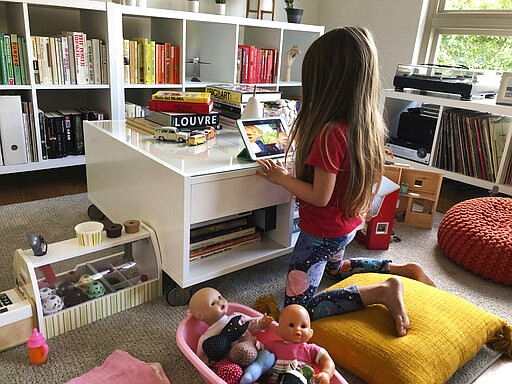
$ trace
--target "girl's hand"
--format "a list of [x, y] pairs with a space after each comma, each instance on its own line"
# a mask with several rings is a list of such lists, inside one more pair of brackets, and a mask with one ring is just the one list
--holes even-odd
[[275, 163], [270, 159], [263, 159], [255, 161], [260, 165], [261, 169], [257, 170], [255, 173], [263, 177], [267, 180], [273, 183], [277, 184], [281, 184], [282, 177], [289, 174], [287, 170], [282, 163], [277, 159]]

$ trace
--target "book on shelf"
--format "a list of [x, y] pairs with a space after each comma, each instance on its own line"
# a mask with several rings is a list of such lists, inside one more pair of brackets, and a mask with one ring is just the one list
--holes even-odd
[[29, 78], [30, 78], [28, 66], [28, 62], [27, 47], [26, 38], [23, 36], [19, 36], [18, 39], [18, 44], [20, 57], [21, 71], [22, 84], [29, 84]]
[[56, 46], [55, 39], [54, 37], [49, 37], [49, 57], [50, 63], [49, 65], [51, 69], [52, 75], [52, 83], [55, 84], [60, 84], [60, 80], [58, 71], [57, 56]]
[[82, 85], [89, 84], [89, 68], [87, 50], [87, 43], [86, 34], [82, 32], [63, 32], [64, 35], [72, 37], [72, 50], [74, 57], [75, 70], [76, 78], [76, 84]]
[[174, 112], [191, 113], [208, 114], [212, 112], [214, 103], [211, 99], [209, 103], [194, 103], [173, 101], [153, 100], [149, 100], [148, 105], [148, 109], [153, 111], [164, 112]]
[[125, 101], [125, 118], [144, 117], [144, 108], [140, 105], [131, 102]]
[[248, 216], [241, 216], [243, 217], [238, 217], [227, 220], [213, 222], [199, 227], [192, 228], [190, 231], [190, 237], [192, 238], [223, 230], [237, 227], [246, 225], [249, 223]]
[[507, 135], [509, 131], [512, 127], [512, 116], [489, 116], [489, 125], [491, 144], [491, 148], [493, 160], [494, 171], [496, 175], [498, 175], [498, 171], [501, 163], [507, 139]]
[[126, 39], [123, 40], [123, 75], [125, 84], [171, 84], [179, 82], [179, 57], [176, 53], [180, 51], [179, 46], [175, 46], [168, 42], [159, 42], [145, 38], [136, 38], [132, 40]]
[[172, 126], [177, 128], [182, 131], [189, 131], [200, 128], [204, 128], [207, 126], [212, 126], [217, 129], [219, 125], [219, 112], [212, 112], [209, 114], [183, 113], [167, 112], [160, 112], [148, 110], [146, 113], [146, 119], [161, 125], [164, 126]]
[[226, 101], [236, 103], [246, 103], [253, 95], [260, 102], [281, 100], [281, 92], [243, 84], [216, 84], [206, 86], [205, 90], [211, 94], [214, 101]]
[[193, 103], [210, 103], [210, 93], [206, 92], [197, 92], [171, 91], [161, 90], [153, 94], [151, 100], [169, 101], [186, 102]]
[[195, 262], [205, 258], [238, 248], [239, 247], [255, 243], [261, 241], [261, 232], [255, 232], [255, 233], [247, 235], [220, 243], [202, 248], [191, 251], [190, 250], [189, 259], [190, 262]]
[[27, 150], [29, 156], [28, 161], [35, 162], [39, 161], [38, 151], [37, 146], [37, 140], [36, 125], [34, 117], [33, 102], [26, 102], [22, 101], [22, 111], [24, 118], [24, 124], [28, 124], [25, 130], [26, 133], [28, 129], [28, 136], [26, 141], [30, 147]]
[[18, 37], [16, 33], [11, 33], [11, 49], [12, 61], [14, 77], [14, 81], [16, 85], [23, 85], [22, 76], [22, 71], [20, 55], [20, 51], [18, 41]]
[[181, 51], [180, 46], [174, 46], [174, 44], [171, 48], [171, 60], [172, 68], [173, 84], [180, 84], [181, 82], [181, 65], [180, 67], [181, 59]]
[[14, 71], [12, 54], [11, 39], [11, 34], [6, 33], [2, 36], [4, 44], [4, 52], [7, 71], [4, 73], [8, 76], [5, 77], [6, 81], [2, 83], [6, 85], [15, 85]]
[[5, 85], [9, 85], [9, 81], [7, 63], [7, 56], [5, 50], [5, 44], [4, 40], [3, 35], [0, 34], [0, 84]]
[[248, 45], [238, 45], [237, 52], [237, 80], [241, 83], [272, 83], [276, 82], [277, 62], [278, 57], [277, 53], [277, 49], [257, 48], [256, 46]]
[[90, 62], [90, 66], [92, 69], [92, 76], [93, 84], [102, 84], [102, 69], [101, 48], [102, 43], [99, 39], [93, 38], [89, 41], [91, 42], [92, 52], [90, 55], [91, 59]]
[[63, 84], [68, 85], [73, 83], [71, 73], [72, 69], [74, 72], [74, 68], [71, 63], [71, 59], [69, 45], [68, 37], [64, 36], [60, 36], [60, 42], [59, 44], [60, 48], [60, 52], [62, 56], [61, 60], [62, 62], [62, 76]]
[[228, 228], [209, 233], [196, 236], [190, 238], [190, 249], [191, 251], [211, 246], [222, 243], [248, 235], [256, 233], [256, 227], [253, 225], [243, 225], [238, 227]]
[[50, 111], [44, 113], [44, 124], [46, 137], [47, 155], [47, 159], [54, 159], [61, 158], [67, 155], [65, 151], [65, 140], [63, 123], [62, 119], [58, 113]]
[[64, 116], [66, 127], [67, 140], [68, 154], [79, 155], [85, 154], [84, 141], [83, 127], [84, 113], [79, 111], [76, 109], [59, 109], [57, 112]]

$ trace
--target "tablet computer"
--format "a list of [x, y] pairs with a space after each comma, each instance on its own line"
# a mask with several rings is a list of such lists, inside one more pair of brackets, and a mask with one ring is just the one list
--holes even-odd
[[287, 124], [282, 117], [267, 117], [261, 118], [241, 119], [237, 120], [237, 125], [244, 142], [246, 149], [239, 157], [249, 159], [254, 161], [258, 159], [284, 157], [289, 141]]

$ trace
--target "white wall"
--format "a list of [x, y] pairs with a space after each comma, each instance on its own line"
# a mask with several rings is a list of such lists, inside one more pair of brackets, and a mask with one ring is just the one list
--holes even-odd
[[372, 31], [379, 51], [379, 57], [384, 88], [391, 88], [397, 64], [409, 64], [413, 62], [414, 51], [424, 4], [427, 0], [316, 0], [317, 6], [321, 9], [317, 18], [317, 23], [325, 26], [327, 31], [339, 27], [352, 25], [366, 27]]

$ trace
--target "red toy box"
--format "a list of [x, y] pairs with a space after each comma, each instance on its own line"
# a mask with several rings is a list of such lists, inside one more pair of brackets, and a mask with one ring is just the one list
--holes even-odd
[[389, 248], [399, 191], [400, 186], [386, 177], [383, 177], [379, 190], [374, 198], [372, 202], [371, 211], [372, 219], [365, 223], [365, 228], [358, 231], [355, 238], [359, 242], [371, 250], [385, 250]]

